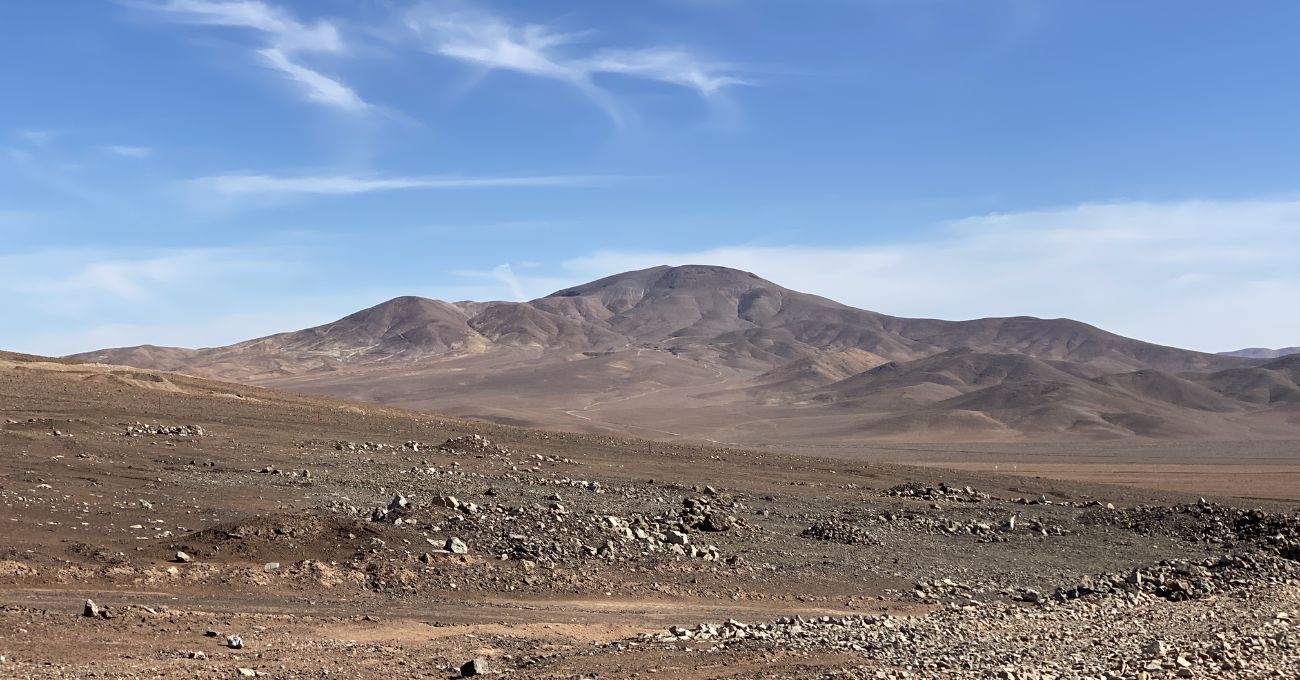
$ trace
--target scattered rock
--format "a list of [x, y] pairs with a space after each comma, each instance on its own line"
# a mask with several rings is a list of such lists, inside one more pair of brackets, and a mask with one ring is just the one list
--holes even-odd
[[858, 526], [837, 520], [830, 520], [819, 522], [801, 532], [800, 536], [817, 540], [839, 543], [849, 545], [881, 545], [881, 541], [866, 530]]
[[489, 670], [487, 661], [481, 658], [475, 658], [465, 663], [461, 666], [460, 671], [462, 677], [470, 677], [487, 674]]
[[135, 423], [126, 426], [124, 435], [133, 437], [144, 436], [204, 437], [208, 434], [201, 426], [191, 424], [187, 425], [166, 426], [154, 424], [150, 425]]

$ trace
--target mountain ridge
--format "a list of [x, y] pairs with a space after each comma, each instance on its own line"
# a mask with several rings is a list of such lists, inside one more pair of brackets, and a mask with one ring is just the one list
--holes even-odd
[[1126, 338], [1079, 321], [1018, 316], [953, 321], [890, 316], [789, 289], [748, 272], [710, 265], [662, 266], [612, 275], [525, 302], [449, 302], [403, 295], [318, 326], [207, 349], [128, 347], [72, 355], [74, 359], [188, 373], [204, 377], [543, 425], [713, 438], [713, 434], [753, 439], [779, 419], [797, 433], [816, 419], [839, 419], [850, 436], [927, 436], [927, 423], [941, 422], [979, 437], [1070, 436], [1204, 436], [1208, 430], [1195, 413], [1233, 421], [1232, 426], [1286, 433], [1288, 420], [1281, 416], [1244, 423], [1244, 414], [1291, 405], [1294, 382], [1287, 372], [1261, 368], [1262, 360], [1197, 352]]
[[1219, 353], [1220, 355], [1255, 359], [1274, 359], [1292, 355], [1300, 354], [1300, 346], [1273, 349], [1267, 348], [1248, 348], [1232, 351]]

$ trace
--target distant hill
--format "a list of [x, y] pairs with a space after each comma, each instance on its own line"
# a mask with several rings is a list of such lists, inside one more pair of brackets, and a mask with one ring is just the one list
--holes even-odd
[[1228, 352], [1222, 352], [1221, 355], [1256, 359], [1272, 359], [1291, 355], [1300, 354], [1300, 347], [1287, 347], [1278, 349], [1256, 348], [1249, 348]]
[[195, 350], [146, 346], [102, 350], [74, 356], [76, 360], [128, 365], [518, 423], [749, 443], [801, 441], [1013, 439], [1071, 437], [1279, 437], [1300, 435], [1294, 370], [1255, 358], [1195, 352], [1126, 338], [1074, 320], [1016, 317], [953, 321], [888, 316], [788, 289], [749, 273], [717, 266], [663, 266], [611, 276], [527, 302], [445, 302], [410, 296], [393, 299], [324, 325], [220, 347]]

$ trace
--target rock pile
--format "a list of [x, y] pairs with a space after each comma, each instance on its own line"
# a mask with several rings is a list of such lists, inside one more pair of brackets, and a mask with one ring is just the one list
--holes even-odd
[[888, 497], [909, 498], [934, 502], [943, 501], [950, 502], [975, 503], [987, 501], [992, 498], [989, 494], [976, 490], [969, 486], [959, 488], [951, 487], [942, 482], [936, 487], [930, 487], [917, 482], [908, 482], [888, 489], [883, 494]]
[[1106, 595], [1145, 594], [1171, 601], [1180, 601], [1239, 591], [1246, 586], [1263, 587], [1300, 583], [1300, 564], [1266, 553], [1228, 555], [1196, 561], [1170, 560], [1122, 573], [1102, 574], [1086, 578], [1072, 587], [1058, 589], [1051, 598], [1057, 602]]
[[1300, 560], [1300, 515], [1233, 508], [1207, 502], [1172, 506], [1139, 506], [1119, 511], [1093, 514], [1086, 520], [1094, 523], [1121, 527], [1139, 534], [1171, 536], [1194, 542], [1202, 541], [1220, 544], [1230, 550], [1242, 542], [1293, 560]]
[[358, 452], [373, 452], [392, 451], [397, 450], [393, 446], [369, 441], [361, 442], [355, 442], [339, 440], [310, 440], [299, 443], [300, 448], [313, 448], [317, 446], [323, 446], [337, 451]]
[[697, 497], [688, 497], [683, 500], [683, 507], [678, 516], [679, 529], [684, 531], [695, 530], [713, 532], [726, 531], [739, 526], [744, 526], [744, 522], [720, 508], [709, 497], [699, 496]]
[[852, 545], [882, 545], [881, 541], [866, 530], [856, 525], [833, 519], [816, 523], [801, 532], [800, 536], [817, 540]]
[[483, 436], [475, 434], [446, 439], [448, 440], [437, 447], [440, 451], [455, 453], [490, 453], [504, 455], [513, 452], [509, 449], [495, 444]]
[[882, 527], [893, 530], [900, 529], [917, 531], [931, 535], [974, 536], [984, 543], [1007, 541], [1013, 534], [1049, 536], [1062, 536], [1071, 533], [1069, 529], [1034, 518], [1027, 518], [1017, 515], [1009, 515], [1002, 521], [981, 519], [966, 520], [932, 516], [920, 513], [887, 511], [875, 517]]
[[[749, 624], [734, 620], [688, 627], [673, 626], [663, 633], [645, 635], [616, 647], [651, 644], [706, 653], [738, 649], [798, 654], [835, 652], [859, 655], [864, 663], [843, 665], [839, 674], [816, 676], [883, 679], [996, 678], [1004, 680], [1063, 680], [1067, 679], [1150, 680], [1178, 677], [1289, 678], [1300, 665], [1300, 645], [1294, 644], [1293, 613], [1278, 610], [1271, 596], [1266, 603], [1250, 597], [1232, 608], [1230, 623], [1218, 605], [1193, 601], [1174, 604], [1154, 598], [1133, 602], [1120, 598], [1105, 598], [1096, 603], [1070, 602], [1057, 607], [1027, 609], [1002, 602], [951, 604], [922, 617], [866, 616], [785, 617], [769, 622]], [[1279, 600], [1288, 601], [1297, 594], [1294, 585]]]
[[155, 424], [137, 423], [126, 425], [124, 434], [131, 437], [148, 436], [202, 437], [208, 434], [201, 426], [192, 424], [168, 426]]

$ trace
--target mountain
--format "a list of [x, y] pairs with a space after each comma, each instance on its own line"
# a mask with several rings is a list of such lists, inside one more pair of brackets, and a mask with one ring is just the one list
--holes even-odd
[[746, 271], [699, 265], [654, 268], [618, 274], [527, 302], [445, 302], [416, 297], [399, 297], [324, 325], [214, 348], [189, 349], [146, 346], [103, 350], [74, 356], [78, 360], [141, 367], [521, 424], [616, 431], [648, 436], [737, 442], [994, 439], [1077, 437], [1286, 437], [1300, 435], [1291, 368], [1242, 357], [1201, 353], [1128, 339], [1071, 319], [1016, 317], [953, 321], [888, 316], [785, 288]]
[[1300, 347], [1288, 347], [1279, 349], [1257, 348], [1249, 348], [1228, 352], [1222, 352], [1221, 355], [1256, 359], [1271, 359], [1300, 354]]

